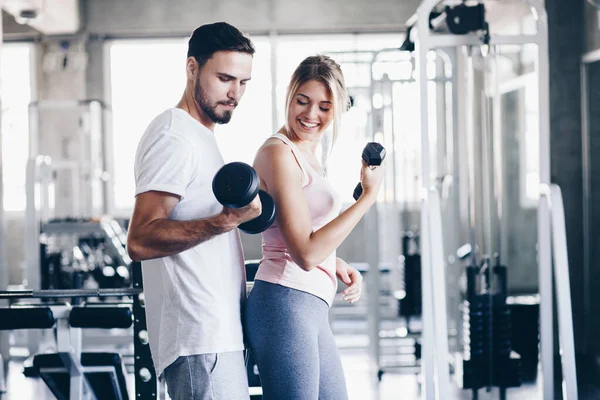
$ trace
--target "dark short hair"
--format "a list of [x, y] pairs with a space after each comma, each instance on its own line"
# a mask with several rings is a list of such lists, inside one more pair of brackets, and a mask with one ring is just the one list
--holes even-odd
[[187, 57], [194, 57], [201, 67], [218, 51], [234, 51], [246, 53], [252, 55], [256, 52], [254, 46], [250, 39], [246, 37], [235, 27], [225, 22], [219, 22], [200, 26], [192, 34], [188, 42], [188, 52]]

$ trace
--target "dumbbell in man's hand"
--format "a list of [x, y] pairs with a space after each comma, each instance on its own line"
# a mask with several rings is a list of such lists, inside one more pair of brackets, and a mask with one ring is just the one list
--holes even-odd
[[219, 170], [213, 179], [212, 188], [216, 198], [223, 206], [231, 208], [241, 208], [246, 206], [252, 202], [254, 198], [259, 195], [262, 206], [262, 214], [256, 218], [241, 224], [237, 227], [242, 231], [249, 234], [254, 234], [262, 232], [269, 228], [275, 220], [275, 205], [271, 196], [266, 192], [260, 189], [260, 180], [257, 173], [250, 165], [240, 162], [233, 162], [225, 165]]

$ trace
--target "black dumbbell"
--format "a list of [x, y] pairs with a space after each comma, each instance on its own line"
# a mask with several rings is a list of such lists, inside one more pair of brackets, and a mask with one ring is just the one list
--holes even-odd
[[216, 198], [223, 206], [231, 208], [240, 208], [250, 204], [255, 197], [259, 194], [262, 205], [262, 212], [260, 216], [254, 219], [241, 224], [237, 227], [242, 231], [249, 234], [256, 234], [264, 231], [270, 227], [275, 219], [275, 205], [271, 196], [266, 192], [260, 189], [260, 181], [257, 173], [250, 165], [240, 162], [233, 162], [225, 165], [219, 170], [213, 179], [212, 186], [213, 192]]
[[[381, 165], [386, 155], [386, 151], [384, 147], [380, 144], [376, 142], [369, 142], [363, 150], [362, 154], [362, 158], [368, 166], [377, 166]], [[359, 182], [354, 190], [353, 195], [354, 199], [358, 201], [358, 199], [362, 193], [362, 186], [360, 182]]]

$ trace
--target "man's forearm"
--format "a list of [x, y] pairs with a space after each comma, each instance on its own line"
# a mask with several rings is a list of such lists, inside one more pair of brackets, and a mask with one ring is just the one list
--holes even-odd
[[178, 221], [166, 219], [159, 219], [155, 220], [141, 228], [137, 228], [130, 237], [128, 242], [128, 250], [132, 259], [138, 261], [175, 255], [193, 247], [216, 236], [234, 229], [236, 226], [223, 215], [219, 214], [205, 219], [186, 221]]

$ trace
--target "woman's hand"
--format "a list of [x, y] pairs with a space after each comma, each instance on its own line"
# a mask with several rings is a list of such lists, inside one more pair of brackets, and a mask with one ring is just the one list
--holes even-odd
[[341, 293], [344, 299], [350, 303], [353, 303], [359, 300], [362, 292], [362, 283], [363, 279], [359, 271], [349, 265], [341, 259], [337, 257], [336, 262], [336, 275], [343, 283], [347, 285], [347, 288]]
[[363, 191], [361, 197], [369, 197], [373, 202], [376, 201], [383, 180], [385, 175], [385, 169], [383, 165], [377, 166], [370, 166], [366, 164], [364, 160], [362, 160], [362, 167], [360, 173], [360, 179]]

